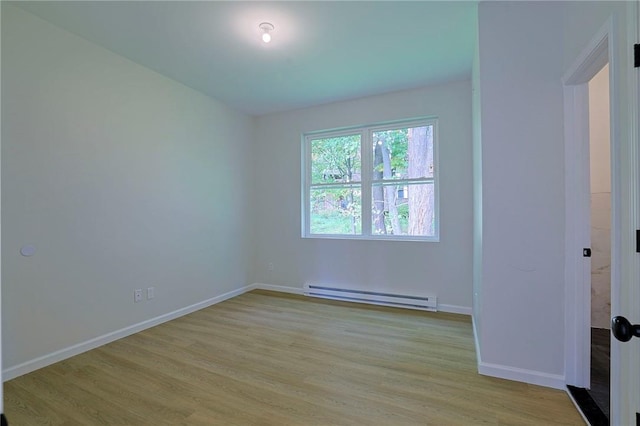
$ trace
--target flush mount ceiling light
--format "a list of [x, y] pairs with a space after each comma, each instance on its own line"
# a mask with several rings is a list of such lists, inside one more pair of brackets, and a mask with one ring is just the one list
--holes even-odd
[[271, 36], [270, 32], [274, 30], [274, 25], [268, 22], [264, 22], [259, 25], [259, 27], [262, 32], [262, 36], [261, 36], [264, 43], [269, 43], [271, 40]]

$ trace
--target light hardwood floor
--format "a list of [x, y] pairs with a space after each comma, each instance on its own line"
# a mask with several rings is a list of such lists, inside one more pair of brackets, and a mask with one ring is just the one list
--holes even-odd
[[12, 380], [5, 384], [5, 411], [12, 426], [51, 425], [284, 425], [453, 425], [494, 424], [519, 425], [584, 424], [565, 392], [478, 375], [470, 319], [459, 315], [403, 310], [329, 301], [261, 291], [254, 291]]

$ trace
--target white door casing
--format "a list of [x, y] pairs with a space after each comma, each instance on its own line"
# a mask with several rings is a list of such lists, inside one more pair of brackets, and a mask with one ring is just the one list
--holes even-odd
[[[638, 70], [633, 68], [633, 44], [640, 40], [638, 31], [639, 1], [625, 3], [626, 16], [611, 17], [583, 51], [563, 79], [565, 99], [565, 172], [566, 205], [565, 272], [565, 372], [567, 384], [583, 387], [589, 386], [589, 368], [590, 286], [586, 286], [590, 273], [589, 262], [582, 257], [581, 250], [589, 240], [589, 212], [585, 184], [588, 180], [588, 128], [587, 91], [586, 84], [605, 63], [609, 61], [610, 73], [611, 165], [612, 177], [612, 225], [611, 310], [613, 316], [622, 315], [633, 323], [640, 323], [640, 254], [635, 252], [635, 231], [640, 228], [640, 132], [638, 123], [640, 111], [640, 78]], [[640, 411], [640, 338], [623, 344], [614, 339], [611, 346], [611, 425], [634, 425], [636, 413]]]
[[[565, 149], [565, 291], [565, 377], [567, 384], [588, 388], [590, 384], [591, 266], [590, 258], [583, 256], [582, 249], [590, 247], [591, 232], [590, 203], [589, 114], [588, 82], [608, 63], [613, 67], [612, 52], [614, 24], [611, 18], [590, 42], [564, 77]], [[616, 213], [619, 208], [619, 196], [620, 168], [615, 166], [620, 161], [618, 141], [611, 137], [612, 227], [612, 291], [618, 276], [615, 259], [617, 242], [615, 230], [620, 226]], [[610, 97], [613, 97], [612, 84], [613, 72], [610, 72]], [[610, 106], [615, 103], [611, 98]], [[612, 121], [614, 113], [612, 109], [611, 114]]]
[[[627, 9], [626, 18], [627, 23], [626, 42], [624, 46], [625, 57], [623, 74], [627, 89], [624, 93], [627, 109], [627, 121], [621, 125], [616, 126], [615, 131], [619, 132], [623, 142], [622, 149], [623, 158], [621, 162], [622, 174], [621, 220], [620, 285], [617, 293], [612, 292], [612, 316], [624, 316], [632, 323], [640, 323], [640, 254], [636, 252], [636, 230], [640, 229], [640, 130], [639, 126], [640, 102], [640, 78], [638, 68], [634, 68], [633, 45], [639, 42], [639, 25], [640, 1], [631, 1], [626, 4]], [[636, 424], [636, 413], [640, 412], [640, 339], [635, 338], [625, 344], [612, 338], [611, 353], [611, 425]]]

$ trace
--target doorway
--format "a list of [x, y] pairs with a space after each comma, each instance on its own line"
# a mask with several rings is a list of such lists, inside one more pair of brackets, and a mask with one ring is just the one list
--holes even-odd
[[[611, 312], [621, 322], [640, 323], [640, 259], [638, 246], [640, 225], [640, 185], [640, 68], [633, 67], [635, 46], [640, 40], [640, 1], [631, 1], [624, 4], [625, 17], [617, 21], [612, 15], [578, 56], [563, 77], [565, 137], [565, 378], [568, 388], [586, 388], [591, 386], [591, 286], [583, 285], [591, 282], [591, 259], [583, 257], [584, 248], [590, 247], [590, 191], [588, 83], [608, 62], [609, 70], [611, 182]], [[621, 341], [611, 340], [610, 355], [610, 424], [636, 424], [640, 405], [640, 346], [635, 338], [630, 344], [624, 336]], [[618, 23], [626, 21], [626, 29], [621, 31]]]
[[597, 407], [608, 420], [610, 415], [610, 347], [611, 289], [611, 168], [610, 145], [610, 107], [609, 68], [607, 63], [588, 83], [589, 129], [590, 196], [590, 246], [591, 250], [590, 287], [591, 300], [590, 309], [591, 316], [590, 351], [590, 384], [588, 392]]
[[[616, 61], [611, 60], [614, 29], [613, 19], [609, 19], [583, 51], [563, 79], [565, 104], [565, 238], [565, 274], [566, 292], [565, 305], [566, 319], [565, 366], [566, 382], [575, 401], [591, 424], [609, 424], [605, 411], [616, 417], [617, 412], [608, 406], [618, 398], [619, 371], [611, 367], [611, 350], [605, 346], [610, 339], [608, 330], [610, 318], [608, 312], [619, 309], [621, 281], [620, 249], [621, 245], [621, 161], [619, 132], [607, 123], [596, 130], [589, 127], [607, 118], [615, 123], [619, 112], [615, 107], [619, 102], [615, 69]], [[600, 82], [603, 94], [598, 95], [596, 89], [589, 86]], [[590, 94], [600, 100], [590, 107]], [[611, 139], [597, 138], [597, 133], [607, 133]], [[592, 354], [605, 356], [592, 360]], [[592, 210], [592, 203], [602, 208]], [[600, 399], [601, 403], [596, 403], [593, 396]], [[604, 347], [598, 347], [598, 342], [603, 342]], [[591, 257], [595, 248], [595, 257]]]

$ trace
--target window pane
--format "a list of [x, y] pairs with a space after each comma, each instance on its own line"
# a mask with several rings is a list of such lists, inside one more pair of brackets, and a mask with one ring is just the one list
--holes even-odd
[[345, 234], [350, 235], [361, 234], [361, 191], [359, 187], [341, 187], [337, 188], [332, 188], [310, 189], [310, 234], [332, 234], [341, 235]]
[[430, 178], [434, 176], [433, 141], [434, 125], [403, 128], [390, 130], [376, 131], [372, 133], [373, 153], [373, 180], [405, 179], [418, 178]]
[[311, 180], [312, 184], [321, 183], [346, 182], [359, 182], [361, 179], [361, 163], [360, 134], [353, 135], [311, 140]]
[[376, 185], [372, 186], [372, 235], [380, 235], [435, 236], [435, 209], [434, 184], [430, 183], [420, 184]]

